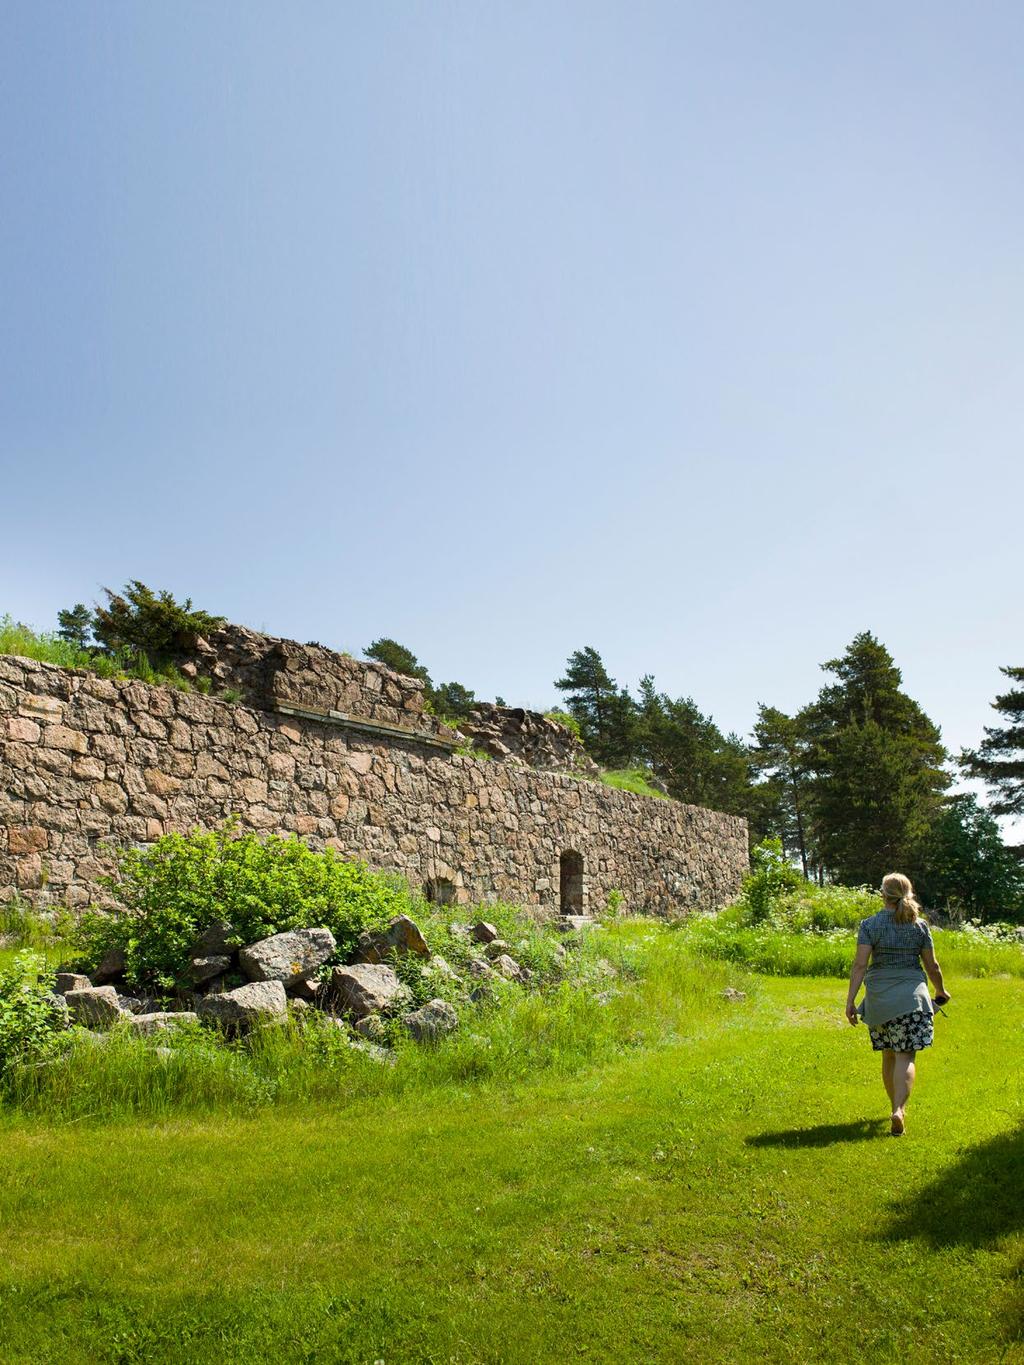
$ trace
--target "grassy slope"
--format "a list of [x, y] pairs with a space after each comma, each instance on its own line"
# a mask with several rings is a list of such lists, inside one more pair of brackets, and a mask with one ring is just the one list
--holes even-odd
[[4, 1128], [0, 1191], [0, 1337], [4, 1361], [498, 1361], [975, 1360], [1024, 1360], [1022, 1304], [1008, 1285], [1024, 1254], [1024, 1137], [1020, 1059], [1024, 982], [953, 981], [956, 998], [935, 1050], [923, 1058], [906, 1140], [882, 1138], [885, 1103], [865, 1035], [842, 1024], [838, 982], [794, 979], [756, 980], [746, 1003], [698, 1009], [671, 1047], [638, 1049], [572, 1078], [551, 1075], [513, 1092], [454, 1086], [340, 1107], [269, 1111], [258, 1117], [57, 1127], [20, 1120]]

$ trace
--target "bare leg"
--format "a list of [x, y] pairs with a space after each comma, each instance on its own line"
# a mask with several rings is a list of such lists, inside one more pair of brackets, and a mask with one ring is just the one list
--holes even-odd
[[892, 1049], [882, 1049], [882, 1074], [883, 1084], [890, 1102], [890, 1108], [895, 1107], [893, 1074], [896, 1054]]
[[909, 1100], [915, 1077], [915, 1052], [895, 1052], [893, 1075], [893, 1093], [892, 1130], [894, 1134], [901, 1134], [904, 1130], [904, 1118], [906, 1106]]

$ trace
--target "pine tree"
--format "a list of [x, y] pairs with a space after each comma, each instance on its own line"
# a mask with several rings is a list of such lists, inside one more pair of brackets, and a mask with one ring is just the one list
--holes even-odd
[[1024, 667], [1006, 667], [999, 670], [1016, 685], [996, 698], [991, 706], [1010, 723], [1001, 727], [985, 727], [985, 737], [977, 750], [963, 752], [960, 761], [962, 768], [971, 776], [984, 779], [994, 798], [989, 806], [994, 815], [1024, 815]]
[[71, 608], [58, 611], [58, 636], [81, 649], [89, 649], [94, 621], [93, 614], [83, 603], [77, 603]]
[[814, 775], [814, 841], [826, 868], [838, 881], [875, 884], [887, 872], [897, 868], [914, 878], [922, 866], [922, 849], [927, 835], [942, 806], [942, 793], [951, 780], [943, 768], [946, 757], [939, 731], [916, 702], [901, 690], [902, 676], [886, 648], [868, 631], [856, 636], [843, 656], [821, 666], [839, 681], [822, 689], [817, 700], [797, 717], [811, 741], [808, 764]]
[[807, 809], [809, 803], [808, 750], [807, 738], [799, 721], [776, 708], [761, 704], [758, 709], [758, 718], [753, 731], [755, 743], [749, 751], [752, 770], [764, 780], [754, 788], [756, 799], [767, 818], [774, 821], [776, 828], [766, 831], [779, 837], [787, 853], [796, 852], [800, 856], [804, 877], [808, 874]]
[[960, 910], [970, 917], [1013, 919], [1024, 914], [1024, 867], [1011, 849], [1004, 844], [998, 824], [990, 812], [981, 806], [973, 794], [959, 794], [950, 798], [931, 828], [925, 844], [923, 863], [925, 867], [916, 887], [926, 903]]
[[422, 680], [429, 685], [430, 679], [426, 667], [420, 664], [417, 658], [409, 649], [388, 637], [380, 637], [364, 650], [366, 657], [380, 663], [385, 667], [397, 673]]
[[564, 676], [555, 683], [556, 688], [565, 693], [568, 710], [579, 722], [582, 741], [589, 752], [600, 764], [610, 767], [627, 762], [631, 758], [633, 721], [635, 708], [627, 689], [619, 689], [605, 667], [599, 653], [591, 646], [574, 652], [568, 659]]
[[749, 766], [745, 747], [736, 735], [723, 735], [711, 717], [703, 714], [691, 698], [674, 699], [657, 691], [653, 677], [647, 675], [641, 680], [635, 720], [635, 749], [637, 754], [667, 786], [670, 794], [680, 800], [732, 813], [747, 814], [750, 806]]
[[144, 654], [151, 664], [160, 664], [190, 652], [195, 646], [196, 638], [225, 624], [225, 619], [194, 608], [190, 598], [179, 604], [168, 590], [155, 593], [137, 579], [127, 583], [121, 595], [104, 588], [108, 601], [106, 606], [96, 606], [92, 631], [96, 640], [110, 652], [134, 656]]

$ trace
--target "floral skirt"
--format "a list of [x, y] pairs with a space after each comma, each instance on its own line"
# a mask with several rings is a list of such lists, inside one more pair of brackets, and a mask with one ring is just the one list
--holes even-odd
[[899, 1016], [888, 1021], [876, 1028], [868, 1028], [873, 1050], [877, 1051], [888, 1049], [905, 1052], [917, 1052], [933, 1044], [933, 1016], [923, 1011], [919, 1011]]

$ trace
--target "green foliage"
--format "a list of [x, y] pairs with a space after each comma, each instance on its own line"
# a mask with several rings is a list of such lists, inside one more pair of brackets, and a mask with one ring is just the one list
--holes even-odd
[[650, 784], [651, 773], [641, 768], [618, 770], [603, 770], [600, 775], [601, 782], [609, 786], [644, 796], [660, 799], [668, 799], [667, 794]]
[[749, 910], [752, 922], [757, 923], [767, 919], [785, 896], [802, 884], [803, 879], [786, 857], [780, 840], [769, 838], [756, 845], [751, 854], [752, 871], [744, 881], [741, 894]]
[[771, 835], [780, 838], [785, 851], [799, 853], [804, 877], [809, 871], [807, 815], [810, 801], [806, 726], [800, 721], [778, 709], [761, 704], [754, 728], [754, 743], [749, 754], [752, 770], [761, 780], [751, 793], [755, 798], [748, 812], [752, 825], [757, 824], [763, 836]]
[[435, 714], [462, 719], [469, 715], [476, 703], [475, 693], [457, 682], [448, 682], [430, 688], [430, 703]]
[[72, 607], [58, 612], [58, 635], [64, 640], [83, 650], [87, 649], [92, 642], [92, 631], [94, 623], [93, 614], [85, 604], [79, 603]]
[[410, 650], [389, 637], [381, 637], [373, 642], [364, 651], [366, 657], [379, 663], [394, 672], [428, 682], [429, 675], [427, 670]]
[[1007, 667], [999, 670], [1016, 685], [994, 699], [992, 706], [1008, 723], [998, 727], [985, 727], [985, 737], [977, 750], [964, 751], [960, 759], [961, 765], [968, 775], [982, 779], [987, 783], [994, 799], [990, 808], [995, 815], [1024, 815], [1024, 667]]
[[[557, 708], [544, 713], [546, 718], [559, 724], [570, 731], [577, 739], [582, 741], [582, 732], [580, 722], [577, 717], [567, 711], [561, 710]], [[504, 705], [504, 701], [496, 704]]]
[[251, 943], [279, 932], [304, 927], [327, 927], [337, 939], [339, 959], [351, 951], [363, 929], [381, 928], [408, 907], [405, 887], [359, 863], [342, 860], [333, 850], [314, 852], [296, 838], [237, 836], [233, 822], [213, 831], [166, 835], [148, 848], [119, 850], [117, 873], [106, 882], [117, 904], [113, 914], [83, 916], [82, 945], [85, 961], [93, 964], [108, 947], [125, 951], [128, 981], [140, 988], [164, 994], [187, 987], [191, 946], [201, 931], [222, 919], [230, 923], [237, 943]]
[[568, 710], [578, 721], [580, 738], [591, 755], [600, 763], [613, 767], [629, 760], [632, 754], [632, 726], [634, 707], [627, 691], [619, 688], [608, 673], [598, 652], [589, 646], [573, 653], [568, 659], [565, 675], [554, 685], [567, 695]]
[[991, 814], [980, 806], [973, 795], [960, 794], [950, 798], [926, 836], [921, 858], [924, 871], [917, 884], [917, 890], [927, 904], [943, 904], [949, 912], [972, 918], [1018, 919], [1024, 914], [1024, 866], [1004, 843], [998, 824]]
[[937, 727], [901, 688], [902, 676], [885, 647], [867, 631], [856, 636], [842, 657], [822, 665], [839, 680], [822, 689], [816, 702], [799, 717], [809, 742], [808, 766], [814, 775], [814, 812], [815, 840], [821, 859], [835, 880], [849, 884], [877, 883], [885, 873], [897, 868], [918, 881], [921, 873], [920, 849], [942, 805], [942, 793], [951, 779], [942, 769], [946, 757]]
[[47, 1049], [62, 1023], [62, 1015], [55, 1006], [52, 994], [53, 974], [46, 969], [44, 957], [29, 950], [18, 954], [10, 966], [0, 970], [0, 1074], [17, 1061], [40, 1054]]
[[193, 685], [171, 663], [154, 668], [145, 652], [133, 655], [103, 653], [93, 648], [83, 648], [55, 632], [37, 632], [22, 623], [16, 623], [9, 614], [0, 617], [0, 653], [34, 659], [61, 667], [86, 669], [101, 677], [114, 679], [133, 678], [155, 685], [170, 685], [185, 691], [196, 690], [210, 693], [212, 685], [209, 679], [200, 679]]
[[733, 813], [746, 813], [750, 788], [749, 764], [745, 747], [737, 736], [723, 734], [710, 716], [702, 713], [691, 698], [674, 699], [657, 691], [652, 677], [646, 675], [641, 681], [633, 732], [638, 754], [667, 786], [670, 794], [678, 800]]
[[154, 592], [138, 580], [131, 580], [120, 594], [104, 588], [108, 605], [96, 607], [92, 627], [96, 640], [111, 653], [134, 658], [143, 655], [154, 664], [163, 665], [194, 649], [197, 637], [223, 626], [226, 619], [194, 608], [190, 598], [179, 604], [167, 589]]

